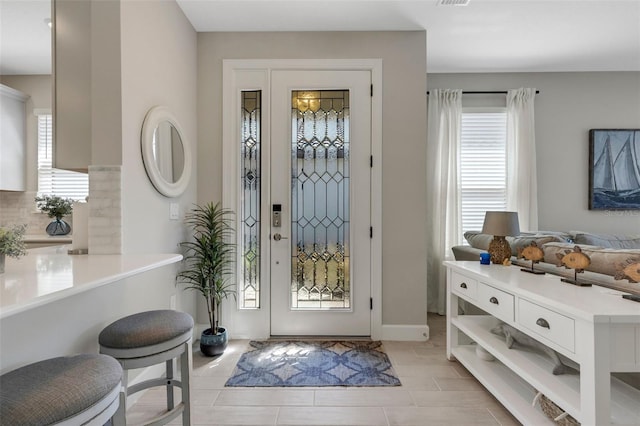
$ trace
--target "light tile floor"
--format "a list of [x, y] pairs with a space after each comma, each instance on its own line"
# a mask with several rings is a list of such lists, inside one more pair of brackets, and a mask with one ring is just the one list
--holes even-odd
[[[196, 346], [193, 355], [192, 398], [192, 424], [197, 425], [332, 425], [399, 426], [452, 425], [520, 425], [518, 421], [458, 363], [446, 360], [445, 317], [430, 314], [428, 320], [431, 336], [428, 342], [404, 342], [384, 341], [383, 345], [402, 383], [401, 387], [307, 388], [224, 388], [225, 383], [248, 344], [248, 340], [232, 340], [222, 356], [214, 358], [203, 357]], [[128, 422], [136, 423], [153, 416], [163, 410], [165, 390], [154, 389], [146, 392], [128, 412]], [[180, 418], [170, 424], [181, 424]]]

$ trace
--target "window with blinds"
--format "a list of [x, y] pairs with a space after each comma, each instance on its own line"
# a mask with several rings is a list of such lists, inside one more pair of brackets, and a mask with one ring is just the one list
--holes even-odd
[[482, 229], [485, 213], [489, 210], [506, 210], [507, 194], [506, 109], [489, 109], [475, 110], [462, 110], [461, 137], [459, 172], [459, 185], [461, 197], [461, 207], [462, 229], [463, 233], [474, 230], [478, 231]]
[[38, 195], [56, 195], [65, 198], [70, 198], [76, 200], [84, 200], [88, 195], [89, 190], [87, 174], [52, 168], [52, 147], [53, 124], [51, 113], [42, 114], [37, 114], [38, 121]]

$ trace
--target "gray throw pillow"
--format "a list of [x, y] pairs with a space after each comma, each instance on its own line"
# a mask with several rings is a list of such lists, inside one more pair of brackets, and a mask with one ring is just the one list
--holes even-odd
[[602, 234], [597, 234], [577, 232], [574, 240], [576, 244], [585, 245], [593, 245], [618, 249], [640, 249], [640, 235], [621, 235], [621, 236]]
[[487, 250], [490, 243], [494, 236], [490, 235], [484, 234], [478, 231], [468, 231], [464, 233], [464, 237], [467, 241], [471, 247], [483, 250]]
[[[517, 256], [518, 250], [530, 245], [534, 240], [539, 247], [550, 242], [566, 242], [564, 235], [555, 234], [547, 235], [540, 233], [533, 234], [529, 233], [515, 237], [508, 237], [506, 238], [511, 248], [513, 256]], [[488, 250], [489, 245], [494, 236], [491, 235], [483, 234], [478, 231], [468, 231], [463, 235], [471, 247], [483, 250]]]

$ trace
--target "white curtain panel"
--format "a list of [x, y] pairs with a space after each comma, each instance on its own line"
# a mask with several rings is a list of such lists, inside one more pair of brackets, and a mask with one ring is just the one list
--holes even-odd
[[445, 313], [446, 305], [446, 270], [442, 265], [442, 261], [453, 259], [451, 247], [458, 244], [462, 241], [461, 231], [462, 227], [461, 219], [460, 198], [458, 187], [458, 160], [461, 132], [462, 104], [462, 90], [437, 89], [430, 92], [428, 107], [427, 173], [427, 198], [430, 211], [427, 218], [428, 231], [427, 274], [427, 307], [429, 312]]
[[508, 167], [507, 176], [508, 182], [507, 209], [518, 212], [520, 228], [523, 231], [534, 231], [538, 229], [537, 184], [535, 135], [534, 102], [536, 89], [530, 88], [521, 88], [508, 91], [506, 100], [507, 108], [507, 133]]

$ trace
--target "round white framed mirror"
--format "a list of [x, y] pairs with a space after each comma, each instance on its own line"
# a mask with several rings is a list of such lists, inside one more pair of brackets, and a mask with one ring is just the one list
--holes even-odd
[[150, 180], [159, 193], [167, 197], [176, 197], [182, 194], [188, 185], [192, 172], [192, 156], [189, 143], [185, 139], [184, 133], [175, 117], [166, 107], [157, 106], [150, 109], [146, 115], [142, 126], [141, 143], [142, 155], [145, 169]]

